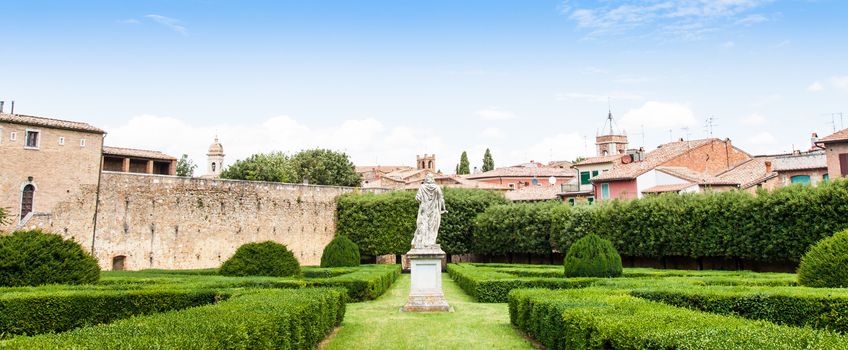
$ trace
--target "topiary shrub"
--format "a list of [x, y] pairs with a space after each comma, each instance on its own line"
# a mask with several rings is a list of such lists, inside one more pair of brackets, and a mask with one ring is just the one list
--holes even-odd
[[65, 240], [60, 235], [44, 233], [39, 230], [13, 232], [7, 236], [0, 236], [0, 286], [34, 286], [46, 284], [90, 284], [98, 282], [100, 274], [100, 269], [97, 260], [87, 252], [77, 243], [71, 240]]
[[619, 277], [622, 273], [622, 268], [621, 257], [609, 241], [601, 238], [595, 234], [590, 234], [578, 240], [570, 247], [564, 260], [565, 274], [566, 277]]
[[360, 256], [359, 247], [351, 240], [344, 236], [338, 236], [329, 243], [324, 249], [322, 254], [320, 266], [323, 267], [346, 267], [359, 266], [360, 262]]
[[828, 238], [823, 239], [811, 247], [807, 253], [801, 259], [798, 271], [798, 280], [801, 285], [810, 287], [831, 288], [839, 288], [848, 287], [848, 230], [838, 233]]
[[301, 272], [299, 263], [292, 252], [284, 245], [270, 241], [258, 243], [248, 243], [239, 247], [233, 256], [223, 263], [220, 269], [220, 274], [230, 276], [272, 276], [277, 277], [300, 276]]

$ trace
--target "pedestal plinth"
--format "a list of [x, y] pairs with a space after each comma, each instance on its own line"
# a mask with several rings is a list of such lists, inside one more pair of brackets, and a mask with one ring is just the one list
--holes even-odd
[[443, 312], [450, 311], [450, 307], [446, 300], [442, 291], [441, 274], [442, 269], [441, 265], [442, 259], [446, 256], [438, 244], [434, 246], [423, 248], [414, 248], [407, 253], [409, 259], [411, 264], [411, 288], [407, 303], [403, 306], [402, 311], [407, 312]]

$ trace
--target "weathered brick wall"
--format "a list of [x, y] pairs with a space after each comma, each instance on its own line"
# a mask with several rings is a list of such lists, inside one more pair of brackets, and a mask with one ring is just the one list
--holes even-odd
[[715, 175], [751, 158], [749, 155], [733, 146], [730, 141], [720, 140], [716, 139], [711, 142], [690, 151], [681, 156], [664, 163], [663, 166], [672, 166], [685, 167], [697, 171]]
[[[271, 240], [287, 245], [303, 265], [318, 265], [324, 247], [334, 237], [336, 224], [335, 201], [340, 194], [357, 189], [343, 187], [299, 185], [226, 180], [194, 179], [167, 176], [128, 174], [103, 172], [96, 234], [94, 238], [94, 253], [103, 269], [111, 269], [114, 256], [126, 256], [125, 267], [131, 270], [149, 268], [180, 269], [217, 267], [232, 255], [238, 247], [244, 243]], [[71, 237], [90, 250], [94, 221], [83, 214], [93, 211], [96, 186], [85, 186], [75, 197], [56, 206], [49, 217], [34, 217], [27, 227], [39, 227]]]

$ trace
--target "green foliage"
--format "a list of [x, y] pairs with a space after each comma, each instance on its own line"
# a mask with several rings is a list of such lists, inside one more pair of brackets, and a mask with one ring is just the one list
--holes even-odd
[[195, 170], [198, 166], [190, 159], [189, 159], [187, 154], [183, 154], [177, 162], [176, 169], [176, 175], [178, 176], [189, 177], [193, 176]]
[[622, 269], [621, 257], [609, 241], [601, 238], [594, 234], [590, 234], [575, 242], [569, 249], [564, 260], [565, 274], [566, 277], [619, 277], [622, 273]]
[[8, 222], [7, 220], [7, 216], [6, 209], [2, 207], [0, 207], [0, 226], [4, 225]]
[[296, 154], [290, 159], [292, 168], [294, 169], [295, 176], [294, 180], [299, 183], [307, 181], [309, 184], [320, 185], [330, 185], [356, 187], [360, 186], [361, 180], [361, 176], [356, 172], [353, 164], [346, 153], [323, 149], [303, 150]]
[[484, 303], [502, 303], [507, 301], [508, 294], [512, 289], [532, 288], [562, 289], [587, 287], [597, 280], [593, 278], [562, 278], [560, 269], [560, 276], [556, 278], [528, 277], [520, 277], [506, 272], [477, 267], [473, 264], [448, 264], [447, 269], [450, 276], [464, 291], [473, 297], [476, 301]]
[[39, 230], [13, 232], [10, 236], [0, 236], [0, 286], [30, 286], [46, 284], [80, 284], [95, 283], [99, 280], [100, 269], [96, 260], [78, 244], [71, 240], [65, 240], [59, 235], [43, 233]]
[[461, 175], [470, 174], [470, 164], [467, 153], [466, 151], [463, 151], [461, 155], [460, 161], [457, 167], [457, 169], [456, 174]]
[[258, 243], [248, 243], [243, 245], [238, 248], [233, 256], [223, 263], [220, 269], [220, 274], [228, 276], [273, 276], [277, 277], [296, 276], [300, 275], [300, 267], [299, 263], [292, 252], [284, 245], [270, 241]]
[[487, 148], [484, 154], [481, 171], [484, 172], [490, 171], [495, 169], [495, 164], [491, 153], [489, 149]]
[[335, 327], [341, 323], [345, 310], [344, 291], [337, 289], [272, 290], [248, 291], [217, 304], [191, 308], [181, 311], [164, 313], [118, 321], [111, 324], [76, 329], [65, 333], [15, 338], [2, 345], [7, 349], [44, 349], [67, 348], [108, 349], [313, 349]]
[[353, 242], [345, 236], [338, 236], [331, 241], [324, 249], [322, 254], [320, 266], [323, 267], [342, 267], [359, 266], [360, 262], [360, 256], [359, 247]]
[[720, 287], [688, 286], [684, 287], [672, 286], [653, 286], [648, 288], [639, 288], [630, 293], [635, 296], [671, 305], [720, 314], [733, 315], [756, 320], [763, 320], [779, 324], [802, 327], [809, 327], [832, 330], [844, 334], [848, 333], [848, 292], [837, 290], [826, 290], [797, 287], [756, 287], [744, 286]]
[[246, 159], [237, 161], [222, 171], [220, 177], [226, 179], [279, 182], [283, 182], [290, 183], [295, 181], [296, 175], [288, 156], [281, 152], [274, 152], [263, 154], [254, 154]]
[[491, 206], [478, 215], [474, 223], [473, 237], [474, 241], [473, 252], [478, 253], [499, 255], [513, 253], [520, 253], [542, 255], [550, 254], [553, 250], [550, 243], [551, 225], [555, 217], [559, 215], [566, 215], [570, 208], [557, 202], [545, 202], [541, 203], [521, 203]]
[[823, 239], [811, 247], [809, 251], [802, 257], [798, 271], [798, 275], [799, 283], [805, 286], [814, 287], [820, 287], [843, 288], [848, 287], [848, 230], [837, 233], [831, 237]]
[[512, 291], [508, 297], [511, 323], [549, 349], [686, 349], [848, 349], [848, 338], [827, 331], [776, 325], [770, 322], [756, 321], [689, 310], [644, 300], [630, 295], [625, 291], [613, 291], [597, 288], [588, 288], [573, 290], [538, 290], [526, 289]]
[[[376, 194], [367, 193], [361, 194], [345, 194], [338, 199], [338, 222], [337, 229], [338, 235], [348, 237], [358, 245], [361, 253], [366, 255], [403, 254], [409, 250], [415, 226], [418, 204], [415, 200], [415, 193], [408, 191], [395, 191], [390, 193]], [[443, 250], [449, 254], [464, 254], [472, 251], [472, 234], [474, 218], [490, 206], [509, 202], [500, 193], [473, 189], [452, 189], [448, 188], [444, 190], [447, 213], [443, 213], [438, 240]]]
[[164, 289], [133, 291], [76, 291], [70, 290], [58, 292], [53, 290], [39, 291], [30, 293], [10, 292], [0, 295], [0, 334], [14, 335], [19, 334], [33, 335], [54, 332], [61, 332], [80, 327], [105, 323], [134, 316], [181, 309], [213, 303], [227, 296], [211, 290], [176, 290]]

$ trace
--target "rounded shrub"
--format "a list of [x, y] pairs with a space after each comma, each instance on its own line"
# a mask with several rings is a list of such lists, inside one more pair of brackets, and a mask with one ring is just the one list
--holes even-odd
[[808, 251], [801, 259], [798, 271], [798, 280], [801, 285], [810, 287], [833, 288], [843, 288], [848, 287], [848, 230], [837, 233], [833, 236], [821, 240], [811, 247]]
[[344, 236], [338, 236], [329, 243], [324, 249], [322, 254], [320, 266], [323, 267], [350, 267], [359, 266], [360, 262], [360, 256], [359, 247], [351, 240]]
[[100, 269], [97, 260], [74, 241], [63, 239], [60, 235], [45, 233], [39, 230], [13, 232], [7, 236], [0, 236], [0, 286], [34, 286], [46, 284], [92, 284], [98, 282], [100, 274]]
[[272, 276], [276, 277], [299, 276], [301, 272], [299, 263], [292, 252], [284, 245], [270, 241], [258, 243], [248, 243], [239, 247], [233, 256], [223, 263], [219, 271], [220, 274], [230, 276]]
[[595, 234], [590, 234], [581, 238], [571, 245], [564, 260], [565, 274], [566, 277], [617, 277], [622, 275], [622, 265], [620, 255], [609, 241], [601, 238]]

